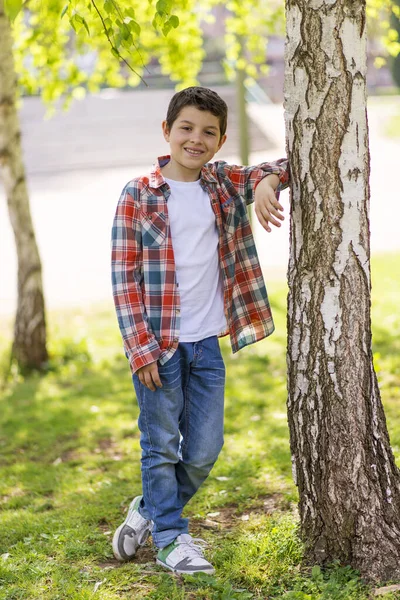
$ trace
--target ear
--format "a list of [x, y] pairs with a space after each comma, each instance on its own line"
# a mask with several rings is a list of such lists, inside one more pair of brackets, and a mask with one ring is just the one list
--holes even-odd
[[220, 140], [218, 146], [218, 152], [220, 149], [224, 144], [227, 138], [226, 134], [224, 134]]
[[162, 129], [164, 138], [166, 142], [169, 142], [170, 132], [166, 119], [162, 123]]

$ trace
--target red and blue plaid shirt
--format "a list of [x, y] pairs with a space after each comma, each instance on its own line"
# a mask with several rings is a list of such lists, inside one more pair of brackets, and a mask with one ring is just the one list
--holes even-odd
[[[179, 284], [177, 280], [167, 207], [170, 189], [160, 170], [169, 160], [169, 156], [158, 158], [158, 163], [149, 175], [133, 179], [125, 186], [118, 203], [112, 230], [112, 281], [115, 306], [126, 353], [133, 373], [145, 365], [158, 360], [162, 365], [174, 354], [179, 341], [180, 319]], [[201, 171], [201, 185], [208, 193], [215, 216], [219, 237], [219, 257], [223, 282], [225, 312], [229, 329], [221, 335], [230, 334], [232, 352], [272, 334], [274, 327], [266, 290], [245, 205], [253, 202], [256, 185], [268, 174], [278, 174], [280, 181], [278, 191], [288, 186], [289, 174], [287, 159], [280, 160], [251, 167], [240, 167], [220, 161], [206, 164]]]

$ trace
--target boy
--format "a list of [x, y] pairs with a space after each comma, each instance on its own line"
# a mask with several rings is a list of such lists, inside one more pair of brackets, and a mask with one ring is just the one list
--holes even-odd
[[133, 381], [140, 409], [139, 428], [141, 432], [143, 496], [137, 496], [131, 503], [127, 517], [114, 533], [113, 550], [118, 560], [130, 560], [151, 532], [158, 551], [157, 563], [177, 573], [215, 572], [204, 556], [199, 542], [188, 534], [188, 520], [181, 516], [183, 508], [209, 474], [223, 445], [224, 363], [219, 349], [218, 338], [229, 333], [233, 352], [272, 333], [274, 328], [266, 291], [247, 215], [246, 203], [255, 202], [257, 216], [265, 229], [271, 232], [270, 223], [278, 227], [283, 218], [275, 189], [287, 187], [289, 178], [286, 160], [246, 168], [210, 161], [226, 141], [227, 105], [215, 92], [203, 87], [190, 87], [174, 95], [169, 105], [166, 119], [162, 125], [164, 137], [170, 146], [170, 156], [160, 158], [151, 174], [132, 180], [124, 189], [118, 204], [113, 229], [112, 259], [114, 300], [125, 349], [133, 374]]

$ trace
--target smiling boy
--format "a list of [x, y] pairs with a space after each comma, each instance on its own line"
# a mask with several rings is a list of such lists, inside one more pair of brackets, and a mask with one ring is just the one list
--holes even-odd
[[218, 342], [219, 337], [229, 334], [233, 352], [268, 336], [274, 329], [268, 298], [247, 215], [247, 205], [255, 200], [255, 211], [263, 227], [271, 232], [270, 224], [280, 226], [283, 209], [277, 199], [276, 190], [287, 186], [289, 179], [288, 164], [284, 159], [251, 167], [240, 167], [220, 161], [210, 162], [226, 140], [227, 106], [220, 96], [208, 88], [192, 87], [175, 94], [169, 105], [166, 119], [162, 124], [163, 134], [170, 147], [170, 155], [160, 158], [150, 174], [133, 180], [124, 188], [117, 207], [112, 234], [112, 275], [115, 306], [140, 410], [139, 419], [142, 454], [142, 495], [132, 501], [126, 518], [113, 535], [113, 551], [118, 560], [130, 560], [151, 532], [157, 549], [157, 563], [177, 573], [214, 572], [214, 568], [204, 556], [200, 540], [193, 539], [188, 532], [188, 519], [182, 517], [182, 510], [207, 477], [223, 445], [223, 426], [225, 369]]

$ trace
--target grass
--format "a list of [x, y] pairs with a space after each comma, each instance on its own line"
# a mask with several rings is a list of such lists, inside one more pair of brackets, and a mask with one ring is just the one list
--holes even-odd
[[[193, 532], [210, 542], [210, 557], [217, 569], [217, 576], [176, 578], [155, 565], [152, 547], [148, 544], [129, 565], [120, 565], [113, 559], [110, 542], [114, 529], [119, 525], [132, 497], [140, 490], [140, 453], [137, 423], [138, 411], [127, 364], [123, 354], [116, 322], [111, 307], [100, 307], [49, 314], [51, 367], [46, 375], [21, 379], [15, 371], [2, 390], [0, 409], [0, 525], [0, 600], [169, 599], [229, 600], [234, 599], [363, 600], [371, 597], [370, 591], [349, 567], [334, 565], [326, 571], [302, 568], [302, 546], [297, 534], [296, 489], [292, 481], [286, 415], [285, 345], [286, 291], [284, 283], [269, 285], [277, 329], [272, 337], [232, 356], [225, 339], [222, 344], [228, 372], [226, 396], [226, 441], [223, 452], [209, 479], [187, 509]], [[397, 408], [400, 397], [400, 316], [397, 309], [400, 290], [400, 256], [391, 254], [373, 261], [373, 295], [374, 355], [394, 451], [400, 460], [400, 419]], [[5, 348], [10, 338], [9, 323], [0, 323], [0, 347]], [[0, 367], [6, 372], [6, 355]]]

